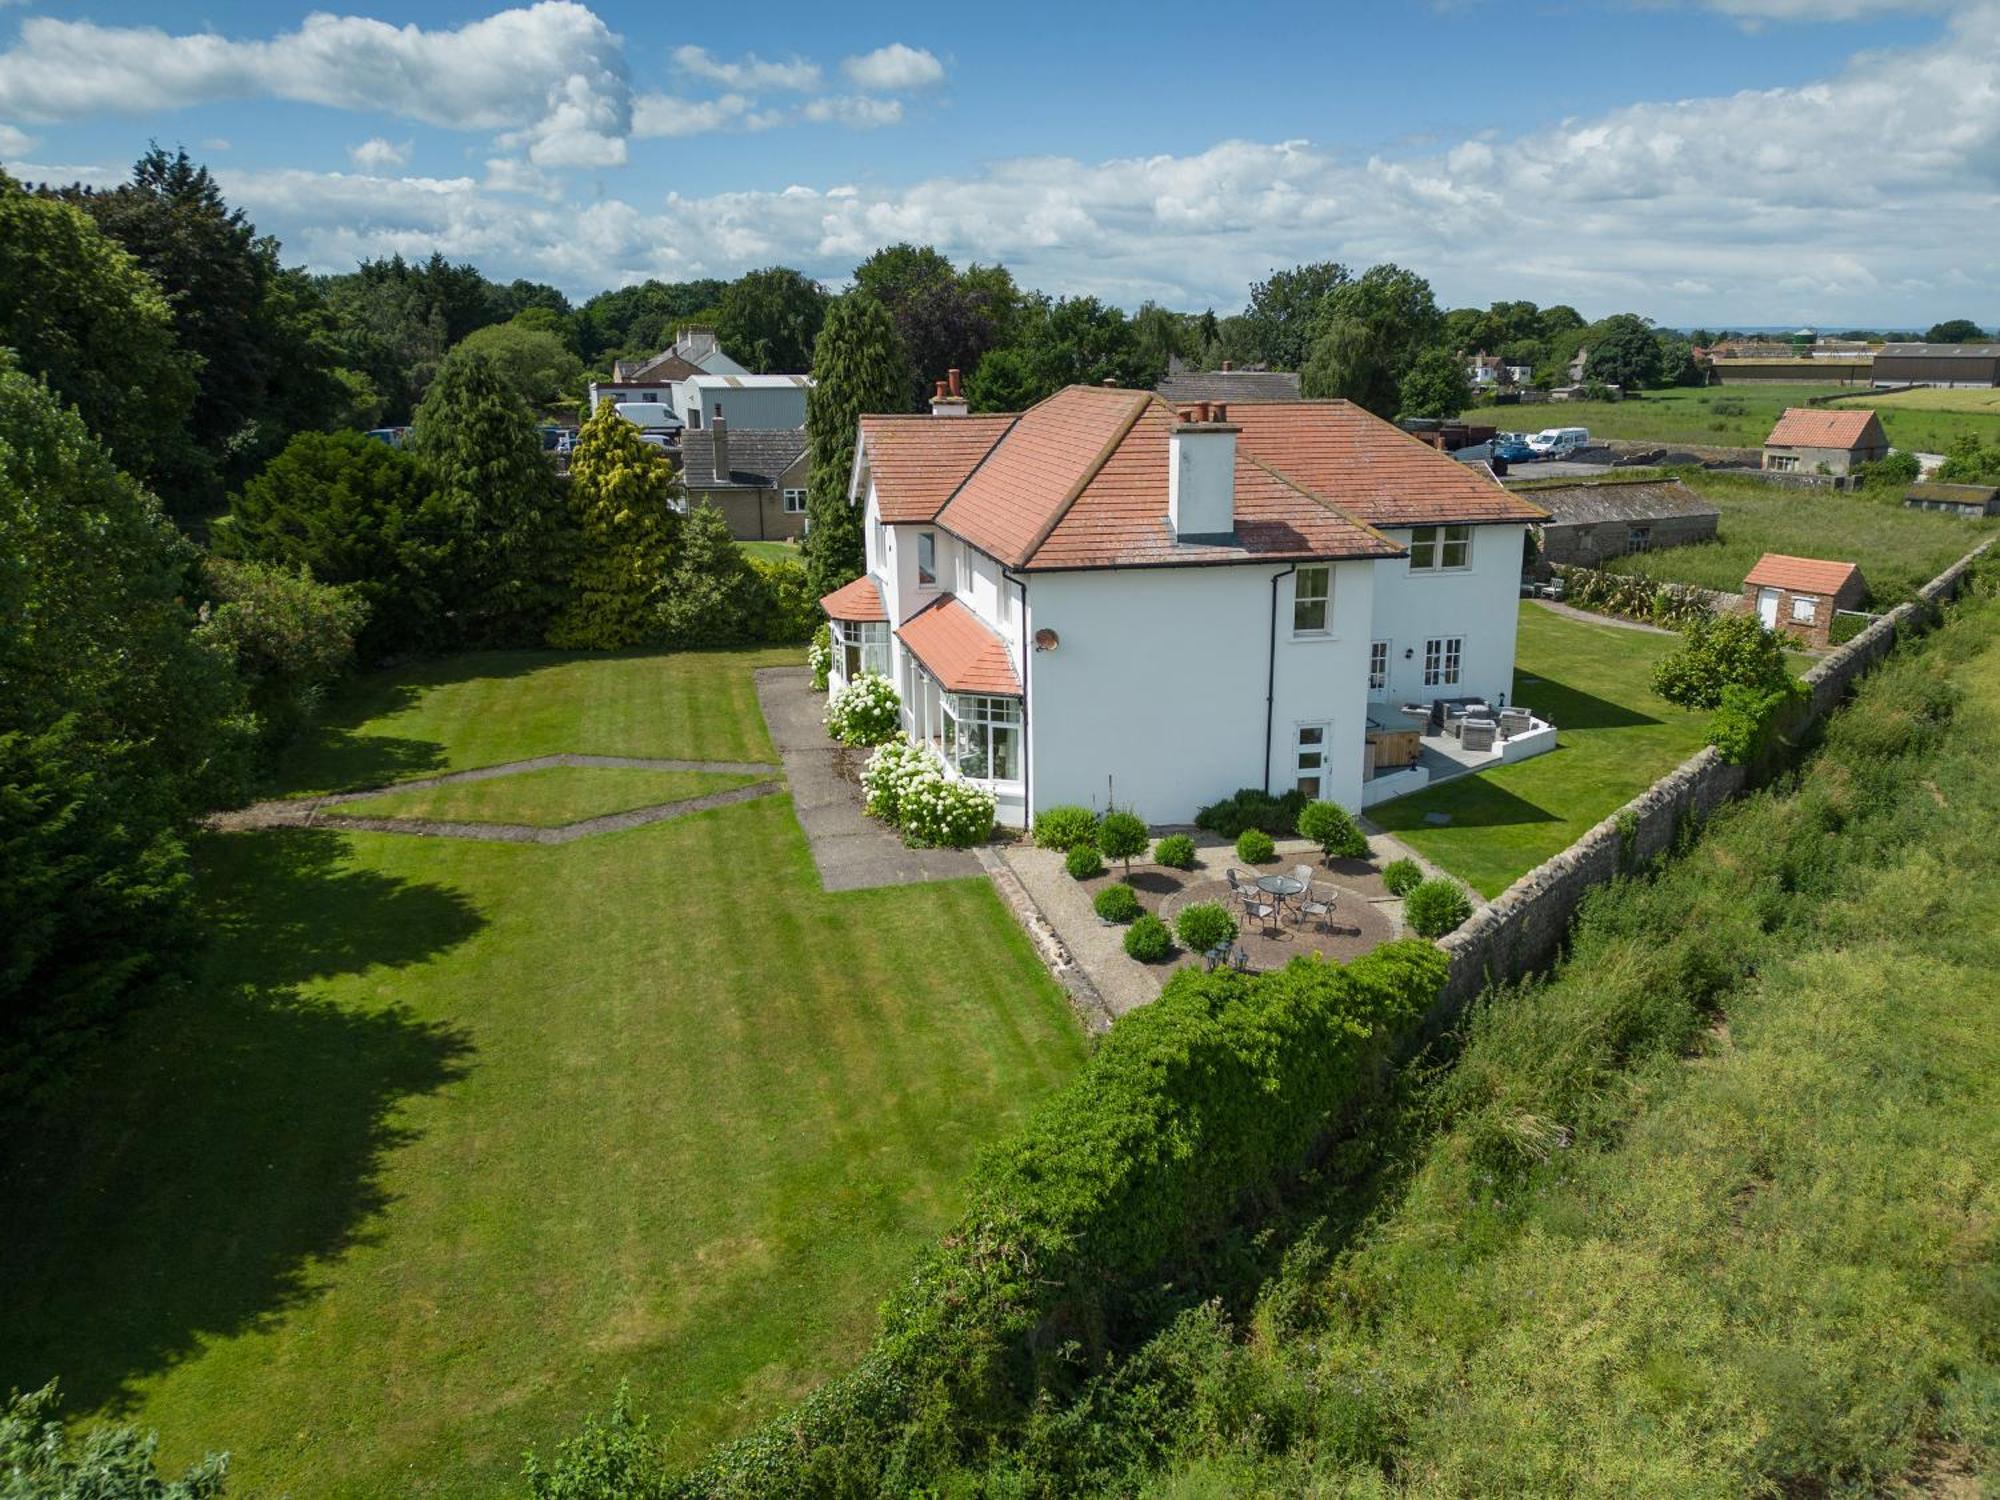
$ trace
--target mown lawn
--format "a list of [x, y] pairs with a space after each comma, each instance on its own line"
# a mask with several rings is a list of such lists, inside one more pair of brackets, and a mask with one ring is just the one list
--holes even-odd
[[343, 815], [512, 824], [555, 827], [600, 816], [706, 795], [764, 779], [755, 774], [613, 768], [550, 767], [494, 779], [404, 790], [335, 805], [330, 811]]
[[291, 795], [366, 789], [417, 776], [487, 766], [554, 753], [745, 761], [776, 760], [757, 705], [752, 671], [759, 666], [794, 666], [803, 659], [801, 648], [786, 646], [755, 650], [601, 655], [549, 652], [480, 653], [426, 662], [369, 676], [325, 715], [316, 730], [278, 769], [274, 791]]
[[1785, 488], [1746, 478], [1696, 472], [1682, 474], [1688, 485], [1720, 509], [1717, 541], [1618, 558], [1611, 564], [1616, 570], [1729, 592], [1740, 592], [1743, 579], [1765, 552], [1855, 562], [1869, 585], [1869, 607], [1881, 611], [1914, 596], [1919, 587], [1995, 532], [1995, 522], [1908, 509], [1901, 504], [1901, 490], [1845, 492]]
[[[1759, 447], [1785, 408], [1839, 393], [1835, 386], [1742, 384], [1650, 391], [1634, 399], [1608, 403], [1583, 402], [1481, 407], [1465, 414], [1467, 421], [1493, 424], [1505, 430], [1537, 431], [1550, 426], [1586, 426], [1598, 438], [1722, 447]], [[1970, 431], [1989, 443], [2000, 438], [2000, 410], [1926, 399], [1902, 401], [1861, 391], [1840, 400], [1841, 405], [1874, 407], [1880, 414], [1891, 445], [1916, 451], [1943, 451], [1951, 438]], [[1953, 397], [1965, 392], [1910, 392], [1911, 397]]]
[[765, 561], [778, 561], [803, 562], [802, 549], [795, 543], [780, 541], [762, 541], [753, 540], [738, 542], [739, 548], [752, 558]]
[[[1570, 619], [1531, 603], [1521, 604], [1514, 688], [1510, 700], [1548, 716], [1558, 729], [1558, 748], [1526, 761], [1449, 781], [1371, 809], [1368, 817], [1489, 898], [1568, 844], [1704, 744], [1708, 714], [1683, 710], [1654, 695], [1649, 687], [1653, 664], [1677, 646], [1677, 637]], [[1426, 814], [1449, 813], [1448, 827], [1427, 826]]]
[[[10, 1145], [0, 1189], [0, 1387], [62, 1378], [71, 1414], [116, 1413], [162, 1433], [164, 1458], [231, 1449], [233, 1495], [374, 1496], [511, 1494], [524, 1447], [550, 1448], [624, 1381], [686, 1456], [778, 1410], [854, 1359], [913, 1254], [950, 1220], [971, 1156], [1074, 1074], [1085, 1048], [1063, 998], [986, 882], [974, 880], [835, 895], [823, 894], [787, 796], [779, 795], [556, 848], [295, 830], [207, 837], [198, 856], [211, 948], [193, 993], [135, 1018]], [[770, 746], [748, 689], [756, 652], [692, 657], [480, 657], [370, 683], [288, 773], [292, 786], [348, 781], [398, 761], [379, 746], [421, 746], [425, 765], [475, 764], [562, 749], [682, 756], [768, 757]]]

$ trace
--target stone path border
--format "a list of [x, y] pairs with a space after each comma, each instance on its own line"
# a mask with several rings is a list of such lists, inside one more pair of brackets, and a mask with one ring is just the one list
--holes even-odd
[[224, 832], [274, 828], [319, 828], [496, 842], [560, 845], [600, 834], [643, 826], [767, 796], [782, 789], [783, 782], [772, 779], [689, 798], [594, 817], [555, 827], [531, 825], [338, 814], [325, 809], [407, 790], [498, 779], [540, 769], [571, 767], [760, 774], [779, 769], [766, 763], [582, 755], [565, 753], [412, 779], [380, 787], [310, 797], [265, 801], [210, 816], [206, 826]]

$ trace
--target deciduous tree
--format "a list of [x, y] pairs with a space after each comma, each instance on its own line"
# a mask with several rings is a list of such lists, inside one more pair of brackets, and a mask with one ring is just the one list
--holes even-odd
[[1420, 355], [1400, 383], [1400, 413], [1407, 416], [1435, 418], [1454, 418], [1472, 402], [1471, 385], [1465, 358], [1445, 348], [1433, 348]]
[[818, 335], [828, 311], [829, 297], [817, 282], [790, 267], [775, 266], [745, 274], [726, 288], [720, 300], [717, 334], [727, 351], [747, 368], [758, 373], [794, 373], [809, 369]]
[[1280, 370], [1301, 370], [1320, 331], [1318, 327], [1327, 295], [1352, 280], [1348, 267], [1328, 260], [1275, 271], [1264, 281], [1253, 283], [1243, 318], [1247, 339], [1255, 359]]

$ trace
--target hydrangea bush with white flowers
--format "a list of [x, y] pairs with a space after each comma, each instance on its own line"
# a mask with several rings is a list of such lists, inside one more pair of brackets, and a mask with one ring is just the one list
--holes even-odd
[[822, 624], [811, 638], [807, 650], [807, 662], [810, 671], [813, 691], [824, 692], [828, 686], [833, 659], [830, 626]]
[[882, 744], [898, 734], [900, 727], [900, 698], [890, 680], [877, 674], [862, 674], [832, 696], [824, 721], [832, 736], [845, 744], [865, 746]]
[[991, 836], [998, 802], [992, 793], [948, 774], [940, 756], [928, 746], [899, 738], [879, 747], [860, 774], [868, 813], [901, 828], [905, 843], [913, 847], [972, 847]]

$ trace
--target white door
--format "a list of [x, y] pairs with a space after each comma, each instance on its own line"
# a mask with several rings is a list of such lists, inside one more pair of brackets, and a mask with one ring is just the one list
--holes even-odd
[[1758, 614], [1761, 622], [1766, 628], [1775, 629], [1778, 621], [1778, 612], [1780, 591], [1773, 588], [1761, 588], [1758, 597]]

